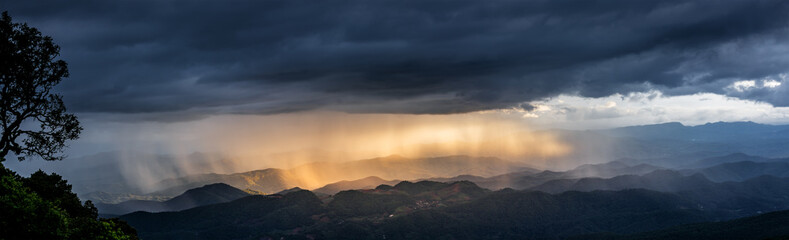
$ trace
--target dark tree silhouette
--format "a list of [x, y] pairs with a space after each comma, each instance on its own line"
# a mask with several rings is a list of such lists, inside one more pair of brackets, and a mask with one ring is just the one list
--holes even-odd
[[59, 47], [52, 42], [52, 37], [44, 36], [35, 28], [30, 27], [23, 23], [13, 23], [7, 12], [3, 12], [0, 21], [0, 122], [2, 129], [2, 138], [0, 138], [0, 162], [8, 153], [13, 153], [21, 161], [30, 156], [39, 156], [46, 160], [60, 160], [64, 157], [61, 153], [67, 140], [77, 139], [82, 129], [76, 117], [72, 114], [67, 113], [61, 96], [50, 91], [57, 84], [65, 77], [69, 77], [66, 61], [56, 59], [59, 55]]

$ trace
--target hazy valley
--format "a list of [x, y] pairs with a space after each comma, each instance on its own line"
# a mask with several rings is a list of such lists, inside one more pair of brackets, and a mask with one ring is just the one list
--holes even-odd
[[[718, 123], [692, 127], [669, 124], [581, 132], [561, 131], [577, 145], [590, 136], [618, 139], [624, 144], [640, 146], [629, 152], [619, 152], [611, 161], [586, 163], [574, 157], [562, 160], [576, 164], [573, 168], [542, 170], [534, 165], [488, 157], [459, 156], [412, 158], [394, 155], [386, 157], [343, 162], [315, 162], [288, 169], [273, 168], [246, 172], [222, 174], [198, 174], [161, 180], [156, 191], [141, 195], [120, 192], [106, 193], [93, 201], [110, 200], [96, 205], [104, 216], [118, 216], [133, 225], [144, 239], [171, 239], [208, 238], [228, 239], [270, 237], [336, 239], [352, 238], [375, 239], [385, 236], [389, 239], [440, 238], [468, 239], [493, 238], [657, 238], [671, 236], [687, 239], [705, 235], [685, 235], [681, 231], [711, 231], [731, 222], [766, 221], [768, 225], [789, 214], [779, 211], [789, 209], [789, 158], [778, 158], [787, 150], [772, 143], [789, 140], [789, 136], [764, 134], [785, 131], [788, 127], [741, 123]], [[771, 236], [789, 236], [789, 231], [779, 224], [769, 228]], [[705, 129], [725, 126], [731, 130], [725, 135]], [[756, 145], [762, 146], [746, 154], [739, 151]], [[688, 143], [693, 148], [666, 149]], [[746, 228], [730, 230], [738, 234], [748, 232]], [[433, 228], [416, 227], [442, 223]], [[761, 131], [762, 135], [747, 135], [753, 131]], [[761, 152], [764, 156], [750, 155]], [[98, 196], [95, 192], [85, 196]]]

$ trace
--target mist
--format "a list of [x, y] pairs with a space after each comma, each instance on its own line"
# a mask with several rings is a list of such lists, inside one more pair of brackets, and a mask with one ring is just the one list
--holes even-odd
[[[72, 181], [85, 188], [81, 192], [100, 190], [105, 187], [96, 186], [98, 177], [86, 177], [85, 172], [100, 172], [106, 175], [119, 174], [114, 178], [134, 187], [138, 193], [156, 189], [158, 182], [167, 179], [205, 173], [234, 173], [270, 168], [290, 169], [298, 168], [296, 179], [314, 179], [315, 171], [305, 171], [304, 164], [316, 162], [340, 162], [396, 155], [411, 159], [461, 155], [498, 158], [527, 166], [545, 166], [546, 162], [570, 154], [574, 149], [549, 131], [536, 131], [520, 118], [494, 112], [481, 112], [446, 115], [359, 114], [313, 111], [298, 113], [271, 115], [221, 115], [188, 122], [156, 122], [86, 121], [86, 134], [74, 144], [70, 158], [62, 162], [46, 163], [37, 166], [46, 170], [57, 170]], [[353, 180], [344, 178], [341, 170], [334, 175], [310, 182], [312, 187], [336, 180]], [[75, 156], [82, 145], [105, 147], [97, 153], [85, 153]], [[345, 172], [365, 172], [361, 169], [346, 169]], [[462, 172], [469, 175], [475, 172]]]

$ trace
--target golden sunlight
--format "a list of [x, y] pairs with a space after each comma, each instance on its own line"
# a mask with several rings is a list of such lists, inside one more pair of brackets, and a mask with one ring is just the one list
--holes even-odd
[[[287, 174], [294, 185], [307, 188], [342, 180], [350, 180], [371, 176], [414, 179], [442, 175], [414, 172], [406, 173], [410, 160], [453, 156], [494, 157], [482, 162], [470, 162], [465, 166], [455, 166], [458, 170], [446, 170], [446, 176], [466, 174], [482, 175], [500, 174], [516, 170], [510, 168], [516, 166], [544, 166], [548, 162], [571, 153], [572, 147], [548, 131], [535, 131], [529, 128], [522, 118], [516, 118], [494, 111], [445, 115], [363, 114], [352, 114], [332, 112], [309, 112], [263, 116], [253, 115], [230, 115], [218, 116], [187, 123], [159, 126], [150, 132], [136, 130], [123, 133], [129, 139], [144, 139], [155, 143], [162, 153], [178, 156], [175, 163], [181, 172], [177, 175], [207, 173], [224, 173], [243, 172], [269, 168], [290, 169]], [[123, 162], [126, 176], [132, 179], [151, 179], [142, 186], [154, 187], [160, 180], [174, 175], [145, 169], [169, 169], [152, 166], [158, 164], [135, 160], [133, 155]], [[392, 155], [403, 156], [398, 158], [385, 159], [390, 171], [403, 173], [394, 175], [357, 165], [341, 165], [336, 164], [350, 161], [383, 157]], [[213, 160], [207, 163], [195, 164], [186, 157], [195, 152], [207, 153]], [[134, 152], [137, 146], [132, 143], [119, 146], [129, 152]], [[322, 162], [334, 164], [313, 164]]]
[[240, 161], [238, 165], [250, 170], [268, 167], [294, 167], [308, 162], [331, 161], [344, 161], [378, 157], [396, 154], [414, 158], [456, 155], [487, 156], [522, 162], [527, 162], [565, 155], [572, 149], [548, 132], [532, 131], [521, 119], [504, 117], [494, 112], [441, 115], [350, 114], [331, 112], [309, 112], [303, 113], [260, 116], [239, 115], [215, 117], [199, 121], [189, 126], [181, 126], [177, 129], [169, 129], [178, 133], [182, 141], [165, 141], [171, 149], [183, 149], [180, 145], [200, 146], [202, 150], [222, 153]]

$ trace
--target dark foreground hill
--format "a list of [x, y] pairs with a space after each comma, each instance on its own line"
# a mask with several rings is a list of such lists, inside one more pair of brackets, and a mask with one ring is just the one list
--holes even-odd
[[201, 187], [188, 190], [182, 194], [166, 201], [134, 200], [127, 201], [116, 204], [107, 204], [99, 203], [95, 205], [101, 214], [116, 214], [120, 215], [137, 211], [155, 212], [178, 211], [200, 206], [226, 202], [248, 196], [249, 194], [241, 190], [223, 183], [218, 183], [206, 185]]
[[167, 212], [159, 213], [137, 212], [122, 216], [123, 219], [133, 222], [132, 226], [144, 233], [142, 239], [251, 239], [256, 236], [271, 235], [283, 235], [301, 227], [314, 224], [317, 220], [311, 217], [326, 212], [321, 202], [315, 195], [308, 191], [298, 191], [283, 195], [255, 195], [229, 202], [194, 208], [178, 212]]
[[683, 225], [660, 230], [628, 235], [606, 234], [601, 234], [585, 235], [574, 237], [574, 239], [605, 239], [609, 240], [626, 239], [640, 239], [644, 240], [656, 239], [718, 240], [721, 239], [737, 239], [741, 240], [758, 239], [789, 239], [789, 211], [778, 211], [755, 216], [720, 222], [711, 222]]
[[416, 183], [402, 182], [394, 186], [382, 185], [375, 189], [343, 191], [323, 201], [309, 191], [290, 192], [283, 195], [251, 196], [229, 202], [199, 207], [178, 212], [153, 213], [137, 212], [120, 217], [135, 227], [143, 239], [268, 239], [310, 239], [481, 239], [512, 239], [557, 238], [604, 232], [624, 235], [657, 230], [679, 225], [732, 218], [725, 212], [703, 207], [698, 203], [679, 195], [638, 189], [616, 191], [568, 192], [557, 194], [507, 189], [493, 192], [480, 188], [470, 182], [443, 183], [425, 181]]
[[[702, 211], [693, 208], [693, 204], [673, 195], [643, 190], [629, 190], [614, 192], [601, 191], [588, 193], [572, 192], [554, 195], [540, 192], [531, 192], [508, 190], [502, 190], [468, 203], [448, 207], [422, 211], [399, 218], [394, 218], [379, 225], [362, 225], [390, 239], [517, 239], [554, 238], [594, 232], [613, 232], [622, 233], [644, 231], [684, 223], [700, 222], [706, 219]], [[343, 233], [339, 233], [328, 237], [340, 237]], [[376, 236], [367, 235], [368, 239]]]

